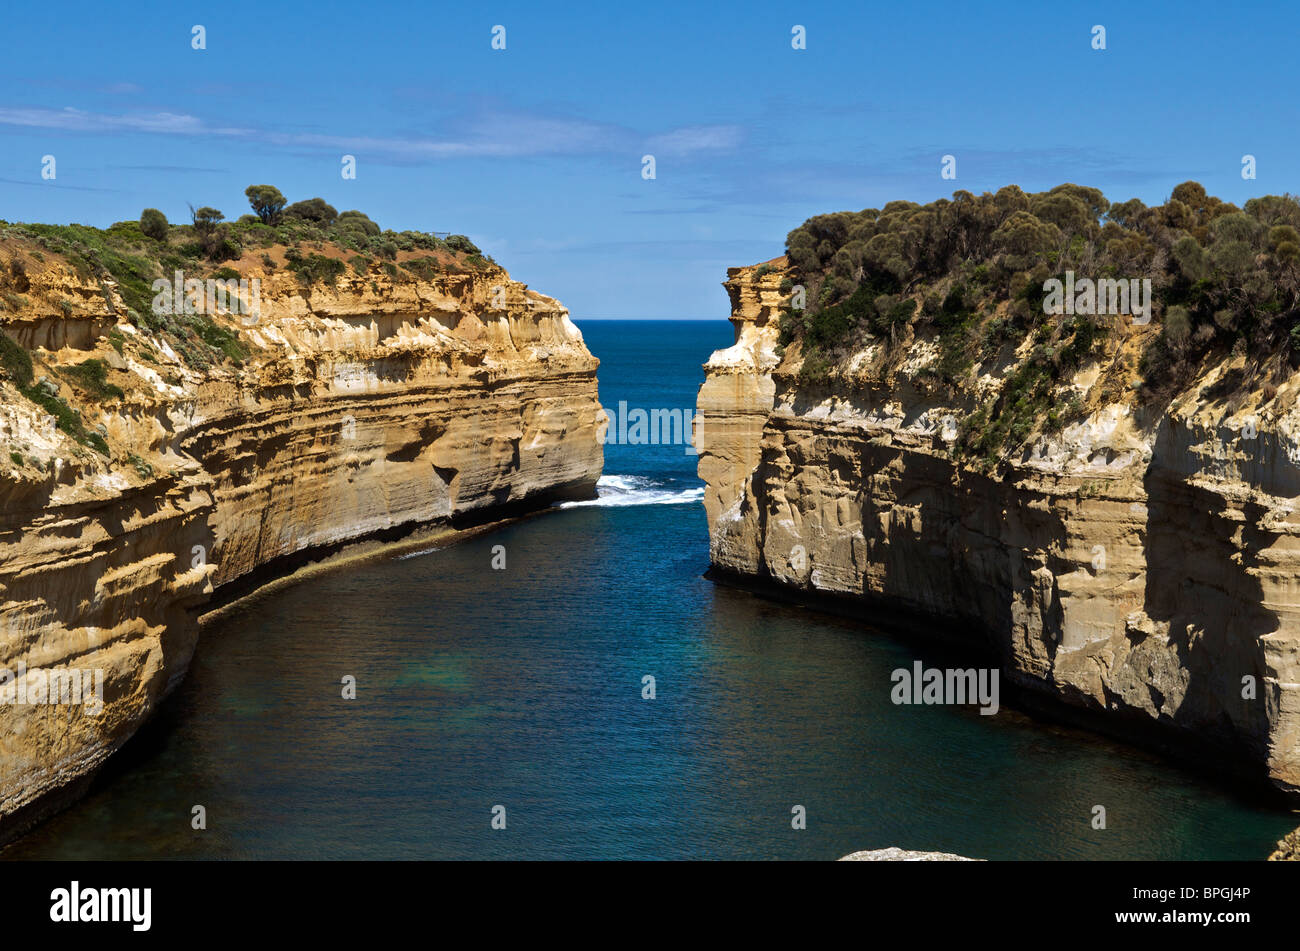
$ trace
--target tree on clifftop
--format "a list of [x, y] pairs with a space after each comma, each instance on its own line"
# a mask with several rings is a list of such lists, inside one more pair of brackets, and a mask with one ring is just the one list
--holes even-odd
[[380, 233], [380, 227], [363, 212], [356, 210], [350, 210], [340, 213], [337, 223], [341, 228], [357, 230], [368, 236], [374, 236]]
[[264, 185], [251, 185], [245, 190], [245, 194], [248, 199], [253, 210], [265, 225], [276, 225], [288, 201], [276, 186]]
[[331, 224], [339, 217], [337, 210], [318, 196], [304, 201], [297, 202], [287, 207], [284, 211], [285, 216], [312, 222], [323, 226]]
[[160, 210], [152, 208], [143, 209], [140, 219], [140, 229], [143, 234], [158, 241], [166, 240], [168, 233], [168, 222], [165, 216]]
[[196, 212], [191, 204], [191, 212], [194, 230], [199, 239], [204, 254], [210, 259], [215, 261], [230, 260], [238, 257], [241, 250], [239, 244], [231, 238], [228, 228], [220, 224], [224, 219], [224, 214], [218, 209], [208, 206], [201, 207]]
[[204, 206], [195, 211], [191, 207], [193, 227], [195, 231], [201, 238], [209, 236], [216, 230], [219, 223], [224, 220], [224, 214], [217, 209], [208, 206]]

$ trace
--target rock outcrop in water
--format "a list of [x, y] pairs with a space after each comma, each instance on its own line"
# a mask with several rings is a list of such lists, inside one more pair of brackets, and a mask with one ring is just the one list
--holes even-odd
[[1277, 843], [1275, 849], [1268, 857], [1268, 861], [1300, 861], [1300, 830], [1294, 830]]
[[1096, 715], [1088, 719], [1124, 735], [1143, 735], [1226, 760], [1292, 794], [1300, 788], [1300, 380], [1285, 362], [1272, 364], [1280, 383], [1254, 390], [1235, 385], [1259, 363], [1239, 350], [1204, 359], [1190, 383], [1156, 411], [1136, 405], [1138, 353], [1162, 325], [1119, 327], [1113, 348], [1083, 364], [1053, 399], [1077, 395], [1078, 414], [1056, 429], [1044, 425], [990, 469], [953, 450], [959, 429], [1025, 362], [1035, 341], [992, 348], [954, 390], [933, 386], [933, 365], [942, 355], [934, 335], [905, 327], [894, 342], [863, 332], [830, 372], [809, 372], [810, 348], [797, 339], [781, 342], [780, 319], [791, 301], [791, 284], [808, 280], [784, 258], [727, 272], [736, 344], [711, 356], [698, 399], [696, 435], [714, 568], [720, 576], [891, 614], [898, 607], [945, 621], [948, 633], [996, 656], [1006, 677], [1028, 696]]
[[7, 378], [0, 401], [0, 592], [0, 668], [29, 670], [15, 689], [34, 688], [37, 668], [102, 672], [103, 710], [93, 716], [79, 705], [0, 702], [0, 821], [10, 835], [44, 814], [127, 740], [185, 673], [197, 640], [197, 609], [213, 597], [359, 540], [394, 537], [420, 527], [487, 517], [564, 498], [591, 497], [601, 469], [595, 360], [559, 302], [527, 289], [489, 262], [457, 267], [453, 255], [442, 273], [415, 276], [380, 262], [306, 284], [284, 269], [284, 248], [238, 262], [239, 277], [261, 280], [259, 314], [193, 318], [219, 349], [177, 354], [176, 340], [127, 307], [108, 273], [86, 276], [46, 249], [12, 238], [0, 242], [7, 312], [0, 315]]
[[950, 853], [929, 852], [908, 850], [901, 849], [897, 847], [888, 847], [883, 849], [859, 851], [841, 857], [838, 861], [982, 861]]

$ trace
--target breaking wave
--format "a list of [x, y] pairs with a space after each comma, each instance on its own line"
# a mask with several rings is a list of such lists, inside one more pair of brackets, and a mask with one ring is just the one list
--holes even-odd
[[598, 497], [594, 499], [561, 503], [560, 508], [591, 506], [622, 506], [690, 504], [701, 501], [704, 496], [704, 486], [696, 486], [683, 489], [670, 486], [650, 478], [628, 475], [604, 475], [597, 481]]

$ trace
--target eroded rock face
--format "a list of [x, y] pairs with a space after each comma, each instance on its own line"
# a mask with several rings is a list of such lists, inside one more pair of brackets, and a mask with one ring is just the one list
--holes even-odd
[[738, 345], [712, 356], [700, 394], [697, 434], [714, 566], [735, 575], [813, 595], [829, 594], [936, 615], [1000, 660], [1003, 676], [1042, 696], [1094, 712], [1116, 724], [1137, 722], [1251, 765], [1284, 791], [1300, 792], [1300, 580], [1300, 465], [1300, 414], [1294, 377], [1268, 405], [1225, 405], [1200, 395], [1230, 367], [1213, 368], [1165, 412], [1150, 418], [1124, 403], [1107, 404], [986, 475], [959, 463], [950, 447], [960, 410], [923, 395], [911, 376], [926, 364], [925, 341], [919, 341], [886, 379], [863, 379], [853, 386], [800, 383], [797, 351], [778, 356], [776, 315], [785, 269], [741, 268], [728, 273]]
[[1268, 857], [1268, 861], [1300, 861], [1300, 830], [1294, 830], [1278, 842], [1274, 851]]
[[[164, 339], [129, 320], [118, 296], [83, 284], [70, 269], [28, 260], [30, 313], [13, 316], [12, 336], [37, 349], [38, 373], [108, 441], [109, 459], [56, 429], [53, 418], [6, 383], [0, 405], [0, 434], [7, 450], [0, 482], [0, 668], [69, 668], [103, 672], [103, 709], [93, 716], [80, 704], [0, 703], [0, 824], [10, 836], [57, 803], [60, 791], [95, 769], [134, 732], [184, 674], [196, 643], [198, 609], [223, 587], [345, 543], [517, 505], [542, 505], [555, 498], [591, 496], [603, 463], [597, 432], [596, 361], [563, 307], [492, 268], [396, 284], [381, 269], [306, 289], [287, 273], [250, 272], [263, 281], [258, 319], [222, 318], [251, 356], [197, 370], [178, 357]], [[57, 371], [93, 357], [110, 367], [109, 381], [125, 395], [92, 403]]]

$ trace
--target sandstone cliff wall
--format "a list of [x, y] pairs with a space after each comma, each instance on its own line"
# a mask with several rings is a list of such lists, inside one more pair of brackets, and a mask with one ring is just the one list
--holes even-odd
[[[31, 349], [42, 384], [80, 414], [87, 432], [104, 435], [107, 456], [55, 427], [54, 417], [5, 382], [0, 413], [0, 668], [71, 668], [103, 671], [103, 710], [94, 716], [76, 704], [0, 703], [0, 826], [11, 835], [52, 807], [124, 742], [184, 675], [197, 641], [197, 610], [218, 591], [347, 543], [454, 520], [592, 494], [603, 463], [597, 432], [596, 361], [562, 306], [492, 268], [398, 283], [381, 268], [304, 288], [292, 274], [239, 263], [242, 276], [262, 279], [260, 313], [215, 318], [237, 337], [245, 358], [197, 368], [126, 308], [110, 283], [83, 279], [58, 262], [13, 246], [2, 250], [25, 266], [24, 307], [0, 317], [8, 337]], [[62, 371], [93, 358], [112, 368], [106, 380], [123, 395], [90, 395]]]
[[[868, 610], [905, 608], [951, 622], [946, 629], [995, 654], [1006, 677], [1031, 693], [1094, 713], [1121, 732], [1145, 730], [1227, 758], [1288, 792], [1300, 791], [1300, 583], [1300, 518], [1300, 418], [1297, 381], [1289, 380], [1268, 404], [1220, 402], [1206, 395], [1232, 364], [1214, 367], [1180, 400], [1156, 415], [1120, 401], [1100, 406], [1083, 421], [1042, 437], [989, 475], [963, 465], [951, 450], [953, 429], [965, 410], [944, 404], [913, 383], [927, 356], [920, 342], [887, 380], [800, 382], [798, 347], [780, 348], [776, 317], [784, 299], [782, 260], [774, 267], [732, 269], [727, 284], [738, 343], [710, 358], [699, 397], [696, 435], [714, 566], [729, 574], [805, 594], [851, 599]], [[1099, 374], [1084, 370], [1075, 384], [1085, 395]]]

